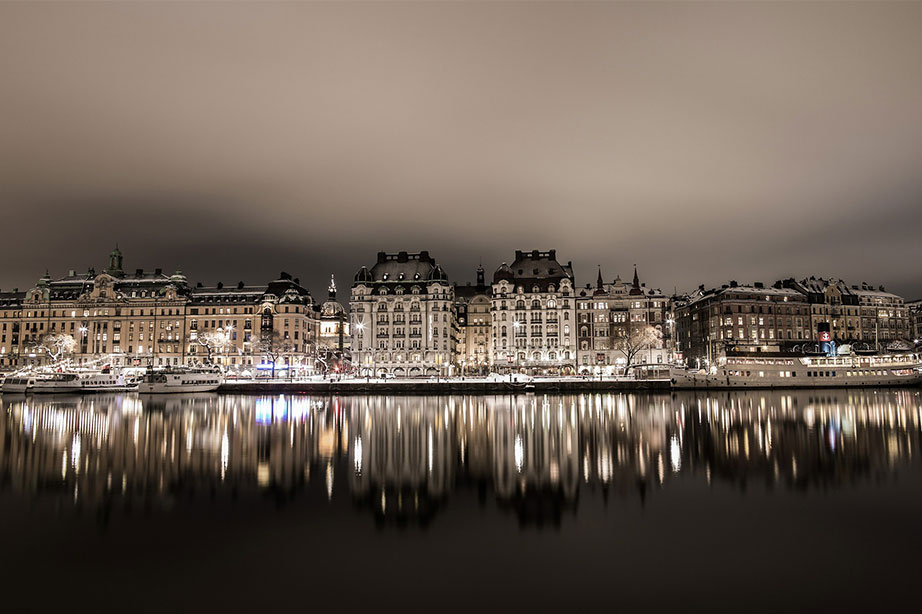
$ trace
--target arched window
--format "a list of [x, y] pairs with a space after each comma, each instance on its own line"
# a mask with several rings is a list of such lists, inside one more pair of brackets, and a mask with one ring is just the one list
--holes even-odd
[[548, 300], [547, 305], [548, 308], [551, 309], [556, 308], [556, 300], [555, 302], [552, 298], [551, 300]]

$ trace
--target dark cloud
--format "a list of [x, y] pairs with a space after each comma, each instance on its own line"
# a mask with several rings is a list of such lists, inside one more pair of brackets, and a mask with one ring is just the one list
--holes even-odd
[[98, 3], [5, 3], [0, 6], [0, 203], [6, 228], [0, 286], [29, 285], [43, 272], [104, 265], [106, 251], [118, 240], [131, 267], [182, 267], [192, 279], [256, 281], [289, 269], [321, 294], [331, 271], [346, 285], [356, 267], [373, 260], [376, 250], [429, 249], [457, 280], [471, 278], [480, 258], [490, 271], [516, 249], [552, 248], [575, 263], [580, 282], [592, 281], [598, 263], [609, 277], [629, 274], [635, 261], [649, 282], [667, 288], [815, 273], [886, 285], [912, 297], [922, 294], [917, 233], [922, 214], [918, 160], [922, 158], [922, 38], [918, 34], [922, 3], [546, 3]]

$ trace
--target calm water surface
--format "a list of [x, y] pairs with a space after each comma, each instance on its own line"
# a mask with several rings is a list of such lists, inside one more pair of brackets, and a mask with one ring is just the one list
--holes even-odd
[[416, 611], [579, 610], [876, 611], [900, 605], [916, 611], [922, 552], [922, 465], [919, 458], [922, 405], [919, 389], [900, 390], [449, 397], [176, 396], [3, 396], [0, 426], [0, 607], [7, 611], [97, 608], [101, 611]]

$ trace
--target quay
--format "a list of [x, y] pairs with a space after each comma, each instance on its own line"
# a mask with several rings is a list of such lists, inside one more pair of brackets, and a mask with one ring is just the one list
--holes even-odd
[[397, 379], [387, 380], [367, 380], [357, 379], [325, 381], [312, 380], [302, 381], [225, 381], [217, 391], [222, 393], [335, 394], [343, 395], [354, 394], [394, 394], [405, 395], [426, 394], [509, 394], [620, 391], [667, 391], [671, 389], [670, 381], [665, 379], [637, 380], [625, 378], [594, 380], [574, 378], [553, 378], [524, 381], [507, 381], [473, 378], [472, 379], [428, 380]]

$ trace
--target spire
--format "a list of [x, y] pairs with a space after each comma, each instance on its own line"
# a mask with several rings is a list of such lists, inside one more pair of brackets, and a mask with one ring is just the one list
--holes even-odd
[[597, 289], [599, 290], [603, 290], [603, 279], [601, 273], [601, 268], [599, 264], [598, 268], [597, 285]]
[[483, 268], [481, 263], [478, 267], [476, 272], [477, 280], [477, 287], [481, 287], [485, 286], [485, 272]]
[[634, 273], [631, 292], [630, 290], [630, 295], [641, 295], [642, 293], [639, 280], [636, 263], [634, 266]]
[[328, 295], [330, 301], [335, 301], [336, 297], [336, 288], [334, 276], [331, 273], [331, 279], [330, 284], [328, 288]]

